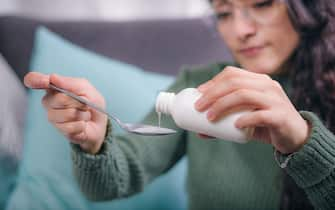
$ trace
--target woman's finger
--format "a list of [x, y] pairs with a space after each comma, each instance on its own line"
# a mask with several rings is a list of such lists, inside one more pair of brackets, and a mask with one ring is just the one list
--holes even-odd
[[82, 95], [86, 95], [86, 92], [89, 90], [94, 89], [93, 86], [90, 85], [89, 81], [83, 78], [77, 78], [61, 76], [62, 75], [51, 74], [50, 77], [50, 83], [51, 83], [58, 87], [69, 91], [75, 94], [80, 96]]
[[78, 133], [73, 135], [69, 135], [68, 137], [71, 143], [77, 144], [81, 144], [86, 143], [87, 137], [87, 136], [85, 132], [80, 132], [82, 133]]
[[205, 93], [211, 86], [215, 84], [213, 80], [210, 80], [198, 86], [197, 88], [201, 93]]
[[91, 112], [89, 111], [83, 111], [73, 108], [70, 108], [66, 109], [49, 109], [48, 112], [48, 118], [50, 122], [55, 123], [61, 123], [77, 121], [87, 121], [91, 120]]
[[246, 113], [236, 120], [235, 125], [237, 128], [241, 128], [260, 127], [265, 127], [269, 128], [274, 127], [279, 123], [280, 123], [278, 119], [276, 119], [276, 118], [270, 110], [256, 110], [249, 113]]
[[[278, 89], [278, 87], [269, 81], [266, 82], [258, 80], [253, 78], [241, 77], [242, 78], [234, 77], [236, 78], [231, 78], [228, 80], [223, 80], [214, 84], [211, 85], [203, 94], [201, 98], [199, 98], [195, 105], [196, 105], [196, 107], [199, 111], [203, 111], [209, 108], [215, 101], [224, 96], [240, 89], [245, 89], [256, 90], [262, 92], [269, 92], [275, 90], [273, 89]], [[277, 92], [274, 94], [278, 95]]]
[[56, 123], [54, 124], [57, 129], [66, 136], [70, 138], [71, 140], [71, 137], [78, 135], [83, 132], [85, 133], [87, 124], [87, 122], [83, 121], [78, 121], [74, 122], [58, 123]]
[[210, 88], [216, 83], [223, 80], [229, 75], [233, 74], [236, 77], [240, 77], [242, 76], [241, 71], [246, 71], [241, 69], [240, 69], [236, 67], [231, 66], [227, 66], [218, 74], [211, 79], [204, 83], [198, 86], [198, 90], [203, 93], [207, 91], [208, 91], [209, 87]]
[[214, 121], [219, 119], [226, 114], [231, 112], [237, 109], [265, 109], [269, 108], [274, 101], [269, 95], [263, 93], [258, 91], [246, 89], [240, 89], [229, 94], [224, 96], [217, 100], [209, 107], [208, 111], [207, 116], [209, 120]]
[[[78, 78], [66, 77], [58, 75], [54, 74], [50, 75], [50, 83], [51, 83], [60, 88], [62, 88], [71, 92], [76, 95], [81, 97], [104, 108], [105, 106], [105, 101], [103, 97], [99, 93], [94, 86], [90, 84], [90, 82], [86, 79], [82, 78]], [[85, 107], [84, 105], [74, 100], [71, 102], [75, 101], [76, 105], [80, 104], [82, 105], [78, 107]], [[68, 107], [70, 106], [65, 106]]]
[[48, 92], [43, 98], [42, 100], [42, 104], [48, 109], [63, 109], [74, 108], [79, 109], [84, 111], [88, 110], [88, 108], [85, 104], [78, 102], [80, 101], [75, 100], [68, 96], [62, 93], [56, 92], [51, 92], [53, 93]]
[[[216, 82], [229, 79], [230, 78], [237, 78], [235, 77], [241, 78], [243, 77], [253, 79], [258, 79], [262, 78], [263, 80], [266, 79], [271, 79], [268, 75], [264, 74], [256, 73], [245, 70], [237, 67], [231, 66], [226, 66], [221, 72], [208, 81], [210, 84], [211, 80], [212, 82]], [[205, 84], [204, 82], [204, 87], [206, 87], [206, 86], [207, 81]]]
[[37, 72], [29, 72], [24, 78], [24, 82], [25, 86], [30, 87], [28, 88], [39, 89], [47, 89], [49, 85], [50, 78], [49, 75], [44, 74]]

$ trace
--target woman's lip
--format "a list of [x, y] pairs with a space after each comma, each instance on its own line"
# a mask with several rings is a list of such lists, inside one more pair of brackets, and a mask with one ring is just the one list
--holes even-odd
[[239, 50], [239, 52], [245, 56], [250, 57], [256, 56], [256, 55], [260, 53], [260, 51], [265, 47], [263, 46], [257, 46], [253, 47], [250, 47]]

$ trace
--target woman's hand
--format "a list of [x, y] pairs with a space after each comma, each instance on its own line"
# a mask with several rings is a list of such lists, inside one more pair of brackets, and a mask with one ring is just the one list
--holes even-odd
[[86, 152], [92, 154], [96, 154], [100, 149], [105, 137], [106, 132], [107, 120], [106, 116], [89, 108], [85, 105], [69, 97], [62, 93], [49, 89], [48, 86], [51, 83], [58, 87], [68, 90], [79, 96], [83, 97], [96, 104], [104, 108], [105, 106], [105, 101], [103, 97], [87, 80], [83, 79], [73, 78], [54, 75], [46, 75], [36, 72], [32, 72], [25, 75], [24, 82], [27, 87], [35, 89], [46, 89], [46, 95], [43, 97], [42, 102], [47, 112], [49, 121], [73, 143], [78, 144]]
[[203, 93], [202, 97], [196, 102], [196, 110], [201, 111], [208, 110], [207, 116], [210, 121], [216, 121], [227, 112], [237, 108], [245, 108], [253, 110], [252, 112], [242, 116], [236, 121], [235, 126], [239, 128], [254, 128], [254, 132], [252, 137], [261, 141], [272, 144], [277, 150], [284, 154], [292, 153], [299, 150], [306, 143], [309, 133], [309, 125], [301, 116], [295, 108], [287, 96], [279, 83], [268, 76], [264, 74], [249, 72], [245, 70], [233, 67], [226, 67], [223, 71], [212, 79], [198, 87], [199, 91]]

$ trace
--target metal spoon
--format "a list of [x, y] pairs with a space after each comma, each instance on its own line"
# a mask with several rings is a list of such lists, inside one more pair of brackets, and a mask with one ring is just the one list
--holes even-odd
[[171, 129], [149, 125], [139, 124], [123, 123], [121, 120], [114, 116], [110, 114], [102, 108], [93, 103], [88, 101], [82, 97], [78, 96], [73, 93], [61, 88], [57, 87], [52, 84], [49, 84], [49, 88], [60, 92], [94, 109], [95, 110], [107, 115], [109, 117], [118, 123], [120, 127], [128, 132], [133, 133], [140, 135], [154, 136], [159, 135], [167, 135], [176, 133], [176, 131]]

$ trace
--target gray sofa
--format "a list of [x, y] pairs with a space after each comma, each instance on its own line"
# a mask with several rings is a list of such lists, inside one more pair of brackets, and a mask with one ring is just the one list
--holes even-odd
[[46, 22], [16, 17], [0, 17], [0, 51], [21, 79], [28, 70], [29, 61], [33, 43], [34, 33], [38, 25], [43, 25], [67, 39], [85, 48], [89, 49], [106, 56], [139, 66], [147, 70], [173, 75], [177, 73], [183, 65], [202, 65], [218, 61], [226, 60], [230, 60], [231, 57], [222, 41], [211, 24], [205, 19], [156, 20], [124, 22], [96, 22], [92, 21], [74, 22]]
[[[58, 22], [49, 22], [17, 17], [5, 16], [7, 17], [0, 17], [0, 53], [12, 68], [18, 80], [22, 81], [24, 76], [29, 70], [29, 65], [33, 44], [35, 31], [38, 26], [42, 25], [59, 34], [72, 42], [85, 48], [114, 59], [120, 60], [140, 67], [149, 71], [170, 75], [176, 75], [179, 70], [184, 66], [199, 66], [219, 61], [230, 61], [231, 57], [224, 44], [213, 28], [206, 19], [149, 20], [145, 21], [119, 22], [70, 21]], [[21, 110], [9, 117], [20, 118], [14, 121], [21, 123], [18, 127], [22, 127], [25, 115], [24, 111]], [[29, 100], [22, 96], [20, 101], [7, 98], [1, 98], [5, 101], [13, 101], [13, 103], [21, 103], [21, 106], [10, 106], [23, 108], [26, 103], [24, 100]], [[8, 188], [15, 188], [15, 181], [12, 181]], [[5, 129], [0, 127], [0, 135]], [[13, 97], [10, 93], [4, 97]], [[0, 126], [6, 126], [6, 123], [0, 123]], [[4, 78], [0, 78], [0, 83], [3, 83]], [[0, 198], [0, 209], [2, 208], [1, 204], [2, 200]], [[3, 117], [0, 120], [7, 121]], [[0, 161], [0, 172], [2, 167]], [[22, 129], [16, 132], [23, 132]], [[8, 88], [8, 92], [13, 91]]]

